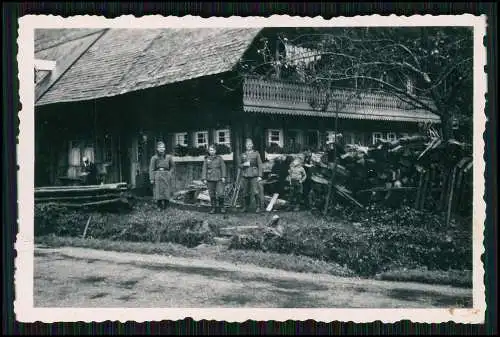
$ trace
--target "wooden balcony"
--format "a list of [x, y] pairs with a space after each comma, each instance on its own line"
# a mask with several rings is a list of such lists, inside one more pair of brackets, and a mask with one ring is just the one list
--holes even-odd
[[[249, 77], [244, 79], [243, 90], [243, 100], [245, 111], [275, 114], [297, 115], [327, 117], [335, 117], [337, 110], [339, 118], [378, 120], [423, 121], [439, 122], [439, 116], [426, 111], [417, 109], [393, 96], [379, 92], [358, 91], [338, 88], [328, 93], [304, 84], [259, 79]], [[325, 104], [328, 96], [329, 103]]]

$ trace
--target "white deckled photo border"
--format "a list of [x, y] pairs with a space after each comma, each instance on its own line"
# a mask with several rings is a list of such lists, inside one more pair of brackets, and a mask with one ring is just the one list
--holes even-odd
[[[484, 323], [486, 306], [484, 278], [485, 272], [481, 257], [484, 252], [484, 229], [486, 217], [486, 205], [484, 200], [485, 184], [484, 135], [486, 123], [485, 108], [485, 95], [487, 91], [487, 78], [484, 68], [486, 64], [486, 48], [483, 44], [483, 39], [486, 34], [486, 16], [463, 15], [383, 16], [378, 15], [335, 18], [331, 19], [282, 16], [275, 15], [267, 18], [259, 17], [220, 17], [204, 18], [189, 16], [180, 17], [153, 15], [139, 18], [129, 15], [113, 19], [96, 16], [84, 16], [64, 17], [48, 15], [27, 15], [19, 19], [18, 42], [19, 92], [22, 109], [19, 113], [20, 126], [17, 153], [19, 170], [17, 179], [18, 189], [18, 233], [15, 245], [17, 256], [15, 263], [15, 296], [14, 309], [17, 320], [21, 322], [71, 322], [134, 321], [139, 322], [183, 319], [189, 317], [195, 320], [203, 319], [233, 322], [243, 322], [247, 320], [269, 321], [306, 320], [311, 319], [319, 322], [352, 321], [357, 323], [379, 321], [391, 323], [403, 320], [424, 323], [436, 323], [453, 321], [457, 323], [478, 324]], [[266, 308], [94, 308], [44, 308], [34, 307], [34, 155], [34, 30], [41, 28], [140, 28], [263, 27], [303, 27], [410, 26], [468, 26], [474, 29], [474, 87], [473, 184], [474, 188], [473, 207], [473, 309], [385, 309], [317, 308], [294, 309]]]

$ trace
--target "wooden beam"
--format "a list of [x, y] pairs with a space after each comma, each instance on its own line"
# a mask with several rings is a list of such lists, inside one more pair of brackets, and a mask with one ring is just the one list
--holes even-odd
[[97, 41], [109, 30], [105, 28], [102, 32], [96, 33], [96, 37], [87, 41], [78, 48], [73, 49], [73, 50], [62, 58], [56, 63], [55, 67], [48, 76], [45, 76], [41, 81], [36, 84], [35, 91], [35, 102], [39, 101], [40, 98], [64, 75], [79, 58]]
[[56, 65], [56, 61], [48, 60], [35, 59], [35, 63], [34, 66], [36, 70], [43, 71], [51, 71], [55, 69]]

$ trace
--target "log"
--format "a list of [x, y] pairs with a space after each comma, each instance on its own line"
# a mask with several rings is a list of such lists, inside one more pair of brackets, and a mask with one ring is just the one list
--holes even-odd
[[35, 188], [35, 191], [42, 191], [46, 190], [57, 191], [62, 190], [60, 191], [67, 190], [87, 190], [104, 189], [104, 190], [108, 189], [112, 189], [127, 188], [127, 183], [122, 182], [122, 183], [105, 184], [99, 185], [92, 185], [70, 186], [47, 186], [39, 187]]
[[450, 191], [448, 199], [447, 209], [446, 216], [446, 222], [445, 220], [446, 226], [448, 226], [451, 219], [451, 212], [453, 196], [454, 188], [456, 173], [456, 166], [453, 171], [453, 173], [450, 186]]
[[93, 202], [81, 204], [65, 203], [61, 203], [53, 202], [56, 204], [63, 207], [74, 208], [81, 208], [85, 207], [94, 206], [107, 205], [117, 203], [126, 203], [123, 198], [115, 198], [117, 199], [112, 199], [108, 200]]
[[84, 230], [82, 237], [84, 240], [86, 236], [86, 235], [90, 222], [92, 216], [90, 215], [87, 222], [85, 227]]
[[84, 190], [80, 190], [76, 189], [70, 190], [41, 190], [35, 191], [34, 195], [37, 196], [48, 196], [46, 197], [52, 196], [57, 197], [55, 196], [72, 195], [95, 195], [109, 193], [120, 192], [124, 192], [129, 189], [123, 188], [119, 189], [104, 189]]
[[273, 196], [266, 209], [267, 212], [270, 212], [273, 208], [273, 207], [277, 200], [279, 195], [280, 194], [276, 193], [274, 194], [273, 195]]
[[357, 193], [375, 192], [379, 192], [398, 191], [413, 191], [417, 190], [417, 187], [389, 187], [391, 188], [385, 187], [374, 187], [376, 188], [367, 189], [358, 191]]
[[278, 215], [274, 215], [276, 216], [273, 216], [271, 220], [266, 224], [267, 227], [274, 226], [275, 226], [278, 224], [280, 217]]
[[120, 196], [119, 194], [101, 194], [103, 195], [99, 195], [77, 196], [72, 196], [50, 197], [41, 197], [35, 198], [35, 202], [40, 201], [38, 202], [51, 201], [61, 201], [84, 200], [88, 199], [95, 200], [113, 198], [121, 197]]
[[338, 194], [346, 199], [350, 201], [360, 208], [364, 208], [364, 206], [351, 196], [345, 192], [344, 191], [336, 190], [337, 194]]

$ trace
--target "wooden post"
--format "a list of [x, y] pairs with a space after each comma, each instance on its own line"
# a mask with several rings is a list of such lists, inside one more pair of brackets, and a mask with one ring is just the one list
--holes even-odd
[[337, 167], [337, 154], [336, 152], [337, 148], [337, 144], [338, 138], [337, 140], [338, 126], [338, 116], [339, 104], [340, 103], [336, 102], [336, 106], [335, 127], [335, 136], [334, 157], [334, 166], [332, 170], [332, 176], [330, 181], [329, 188], [326, 200], [324, 209], [323, 214], [326, 215], [329, 207], [330, 201], [333, 195], [334, 183]]
[[420, 172], [419, 177], [419, 184], [417, 189], [417, 193], [414, 206], [416, 208], [414, 209], [419, 209], [420, 199], [422, 188], [423, 183], [424, 173]]
[[448, 175], [444, 168], [443, 171], [441, 173], [442, 177], [441, 178], [442, 183], [440, 197], [438, 205], [438, 210], [440, 210], [440, 211], [445, 209], [446, 193], [448, 184], [449, 182], [449, 173]]
[[455, 181], [456, 176], [456, 172], [457, 168], [456, 167], [453, 169], [453, 173], [450, 185], [450, 190], [448, 200], [446, 218], [446, 226], [448, 226], [451, 219], [451, 213], [453, 197]]
[[242, 145], [242, 131], [239, 125], [233, 124], [231, 126], [231, 131], [230, 129], [232, 139], [233, 139], [232, 143], [233, 157], [233, 177], [237, 176], [239, 162], [241, 157]]
[[424, 178], [421, 195], [420, 196], [420, 203], [418, 209], [422, 210], [423, 208], [424, 210], [426, 200], [427, 198], [428, 191], [428, 187], [430, 183], [430, 175], [431, 175], [430, 171], [427, 171], [424, 176]]
[[122, 182], [122, 160], [121, 143], [121, 137], [122, 136], [118, 135], [118, 160], [119, 178], [119, 182]]

